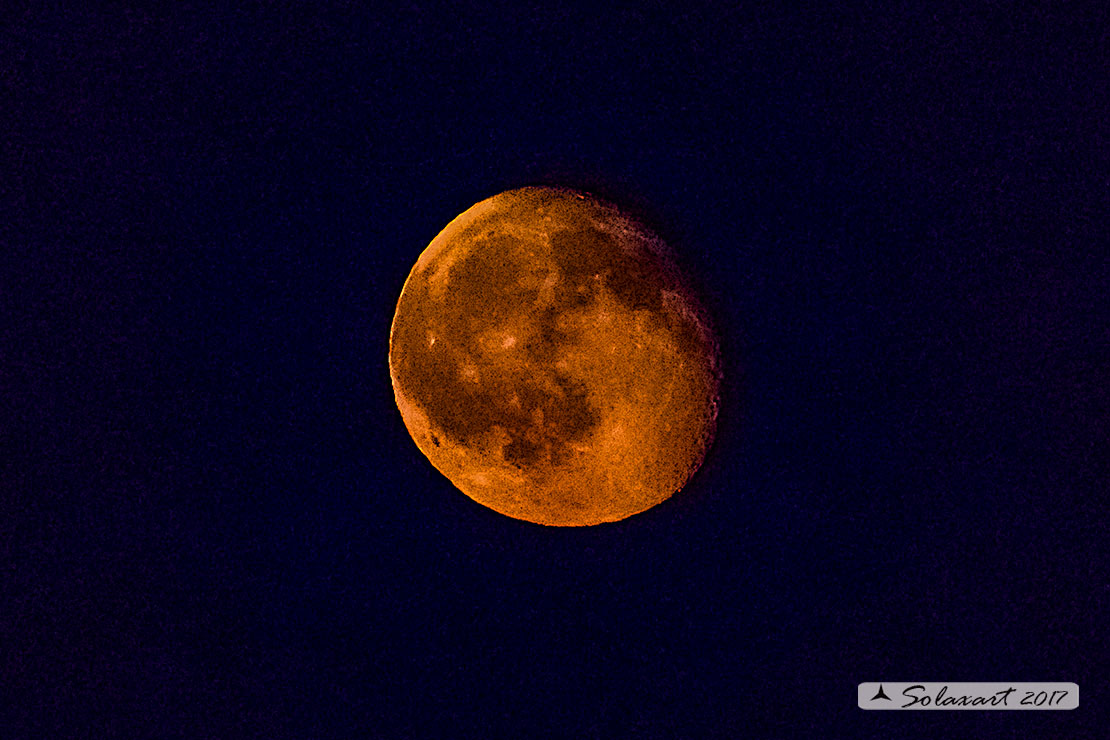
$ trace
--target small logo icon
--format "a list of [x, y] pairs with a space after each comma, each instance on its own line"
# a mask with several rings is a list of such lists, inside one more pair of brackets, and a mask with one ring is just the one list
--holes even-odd
[[878, 691], [872, 698], [871, 701], [874, 701], [879, 699], [883, 699], [889, 701], [893, 701], [885, 694], [882, 683], [880, 685]]

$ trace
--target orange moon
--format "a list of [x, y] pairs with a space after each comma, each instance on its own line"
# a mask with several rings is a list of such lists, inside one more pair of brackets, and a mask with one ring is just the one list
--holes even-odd
[[477, 203], [449, 223], [420, 255], [401, 292], [390, 334], [389, 365], [396, 403], [416, 446], [443, 475], [474, 501], [510, 517], [551, 526], [581, 526], [621, 520], [661, 503], [683, 487], [700, 465], [714, 434], [721, 375], [718, 346], [706, 313], [680, 273], [667, 246], [654, 233], [614, 205], [584, 193], [562, 188], [532, 187], [508, 191]]

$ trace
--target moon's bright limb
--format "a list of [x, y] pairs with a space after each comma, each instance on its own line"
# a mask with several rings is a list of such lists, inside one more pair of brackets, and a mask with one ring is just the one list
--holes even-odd
[[569, 189], [523, 187], [479, 202], [451, 222], [422, 253], [402, 289], [391, 331], [389, 365], [398, 408], [415, 443], [436, 468], [473, 500], [509, 516], [547, 525], [578, 526], [620, 520], [658, 504], [681, 488], [700, 464], [713, 435], [720, 379], [718, 350], [703, 309], [684, 284], [664, 244], [654, 234], [610, 204]]

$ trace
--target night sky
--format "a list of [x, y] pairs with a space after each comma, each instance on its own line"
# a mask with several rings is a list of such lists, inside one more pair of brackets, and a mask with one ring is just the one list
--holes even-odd
[[[623, 10], [484, 2], [467, 7], [226, 3], [217, 12], [179, 3], [172, 12], [4, 9], [0, 23], [0, 594], [0, 737], [467, 738], [1106, 737], [1110, 607], [1110, 319], [1109, 13], [1101, 3], [1062, 12], [954, 2], [858, 5], [631, 3]], [[457, 213], [503, 189], [555, 183], [592, 191], [633, 211], [671, 243], [717, 322], [726, 373], [717, 438], [701, 471], [667, 503], [617, 524], [571, 529], [543, 527], [503, 517], [460, 494], [416, 449], [394, 404], [387, 362], [389, 328], [403, 282], [423, 248]], [[874, 681], [1076, 681], [1081, 705], [1075, 712], [866, 712], [856, 707], [856, 684]]]

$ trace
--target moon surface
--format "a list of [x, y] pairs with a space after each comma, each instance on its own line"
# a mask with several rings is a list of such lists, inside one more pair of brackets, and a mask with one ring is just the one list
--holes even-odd
[[700, 465], [714, 434], [721, 374], [718, 347], [705, 311], [684, 280], [663, 240], [612, 204], [570, 189], [530, 187], [505, 192], [475, 204], [446, 226], [419, 257], [402, 290], [390, 334], [389, 367], [397, 405], [414, 442], [431, 463], [469, 498], [507, 516], [551, 526], [584, 526], [620, 520], [655, 506], [680, 490]]

